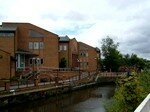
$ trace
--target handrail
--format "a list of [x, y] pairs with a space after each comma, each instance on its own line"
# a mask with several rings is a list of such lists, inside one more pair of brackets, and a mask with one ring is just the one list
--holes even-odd
[[149, 94], [142, 102], [136, 109], [134, 112], [150, 112], [150, 92]]

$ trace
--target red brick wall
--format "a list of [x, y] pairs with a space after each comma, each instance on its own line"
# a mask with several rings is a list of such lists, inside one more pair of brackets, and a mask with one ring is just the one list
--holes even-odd
[[10, 54], [0, 50], [0, 79], [5, 78], [5, 79], [9, 79], [11, 74], [10, 67]]
[[78, 67], [78, 61], [77, 63], [78, 57], [78, 43], [76, 39], [74, 37], [72, 40], [71, 38], [69, 45], [70, 47], [69, 52], [70, 50], [69, 54], [69, 58], [70, 56], [69, 60], [70, 64], [69, 62], [69, 66], [75, 68], [73, 67]]
[[[97, 53], [95, 48], [84, 43], [80, 42], [78, 43], [79, 49], [79, 53], [80, 67], [81, 69], [89, 71], [96, 71], [97, 67], [97, 58], [96, 60], [97, 56]], [[89, 63], [85, 66], [84, 66], [80, 63], [84, 63], [82, 62], [87, 62]], [[82, 56], [85, 54], [81, 55], [81, 53], [87, 53], [87, 55], [86, 56]]]
[[[48, 67], [58, 68], [59, 67], [58, 56], [58, 37], [57, 35], [46, 30], [36, 26], [29, 23], [3, 23], [2, 26], [9, 27], [17, 27], [16, 33], [15, 36], [17, 37], [13, 38], [0, 38], [0, 48], [1, 48], [6, 51], [11, 53], [12, 56], [15, 56], [14, 53], [17, 49], [21, 49], [32, 52], [32, 53], [37, 54], [39, 58], [42, 58], [44, 62], [41, 66]], [[29, 47], [29, 42], [42, 42], [40, 41], [44, 42], [44, 49], [40, 50], [30, 50]], [[30, 37], [29, 34], [29, 30], [32, 30], [37, 32], [45, 36], [42, 37]], [[29, 59], [30, 57], [28, 55], [28, 59], [26, 56], [26, 65], [29, 66]], [[13, 67], [13, 71], [15, 72], [15, 62], [14, 62], [10, 65]]]
[[62, 43], [64, 42], [59, 42], [59, 46], [62, 45], [62, 46], [65, 45], [67, 46], [67, 50], [62, 50], [60, 51], [59, 49], [59, 63], [63, 57], [64, 58], [65, 58], [67, 62], [67, 64], [66, 68], [67, 68], [71, 67], [69, 66], [70, 60], [69, 53], [70, 45], [69, 47], [69, 42], [66, 42]]

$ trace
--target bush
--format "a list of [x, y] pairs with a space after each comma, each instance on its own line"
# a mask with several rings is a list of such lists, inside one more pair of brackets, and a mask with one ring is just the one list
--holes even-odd
[[117, 89], [116, 89], [114, 97], [108, 102], [107, 102], [105, 107], [106, 107], [107, 112], [133, 112], [138, 106], [147, 95], [150, 91], [150, 73], [149, 71], [145, 71], [139, 74], [133, 73], [132, 72], [131, 76], [122, 78], [117, 81]]

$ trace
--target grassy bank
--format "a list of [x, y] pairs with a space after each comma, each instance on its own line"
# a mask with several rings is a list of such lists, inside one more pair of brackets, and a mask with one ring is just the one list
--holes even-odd
[[150, 91], [150, 71], [146, 70], [141, 73], [137, 74], [138, 73], [133, 73], [129, 76], [125, 77], [121, 77], [121, 78], [117, 80], [116, 85], [117, 83], [117, 87], [115, 93], [115, 94], [111, 100], [107, 102], [105, 106], [107, 111], [108, 112], [133, 112], [136, 108], [148, 94]]

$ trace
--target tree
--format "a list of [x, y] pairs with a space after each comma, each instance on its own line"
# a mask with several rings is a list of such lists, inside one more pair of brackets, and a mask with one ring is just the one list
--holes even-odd
[[61, 68], [65, 68], [67, 66], [67, 62], [65, 58], [62, 58], [59, 64], [60, 69]]
[[140, 58], [135, 54], [130, 54], [132, 55], [127, 54], [123, 56], [123, 60], [124, 64], [123, 62], [124, 66], [129, 67], [133, 67], [139, 71], [140, 71], [145, 68], [146, 68], [147, 60], [143, 59], [144, 58]]
[[119, 68], [122, 62], [122, 56], [118, 50], [117, 49], [119, 45], [119, 43], [114, 43], [113, 39], [111, 39], [108, 35], [107, 38], [102, 39], [102, 48], [101, 46], [102, 50], [102, 54], [104, 58], [103, 60], [102, 58], [102, 69], [109, 71], [110, 71], [110, 70], [115, 72], [118, 71]]

